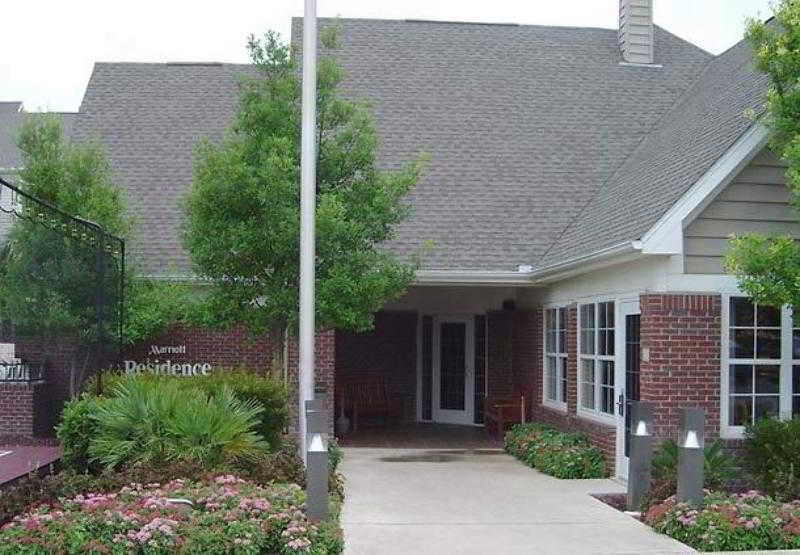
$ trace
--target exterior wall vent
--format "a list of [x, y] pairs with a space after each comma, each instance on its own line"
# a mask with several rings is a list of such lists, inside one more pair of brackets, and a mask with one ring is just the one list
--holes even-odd
[[635, 64], [653, 64], [654, 58], [653, 0], [620, 0], [619, 23], [619, 29], [618, 36], [620, 48], [624, 62]]

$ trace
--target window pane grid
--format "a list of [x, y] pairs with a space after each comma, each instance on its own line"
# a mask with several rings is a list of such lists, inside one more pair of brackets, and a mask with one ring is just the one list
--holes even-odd
[[615, 301], [605, 301], [603, 302], [580, 305], [580, 341], [581, 345], [579, 386], [580, 408], [589, 411], [610, 415], [614, 415], [615, 383]]
[[566, 307], [554, 308], [545, 310], [545, 396], [546, 400], [562, 403], [566, 402]]
[[[786, 375], [796, 367], [783, 358], [784, 352], [793, 359], [800, 356], [800, 330], [792, 324], [790, 328], [785, 327], [784, 312], [770, 307], [760, 305], [745, 297], [730, 297], [728, 305], [729, 309], [728, 334], [728, 410], [727, 421], [729, 426], [744, 426], [766, 417], [779, 417], [783, 414], [797, 414], [800, 410], [800, 401], [795, 398], [794, 376]], [[786, 391], [784, 378], [791, 378], [793, 385], [792, 391]]]

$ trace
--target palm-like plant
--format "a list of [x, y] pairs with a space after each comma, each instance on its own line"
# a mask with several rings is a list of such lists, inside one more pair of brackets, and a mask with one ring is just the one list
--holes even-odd
[[253, 457], [268, 450], [268, 444], [254, 431], [260, 423], [259, 417], [264, 409], [256, 403], [237, 400], [232, 392], [227, 386], [210, 396], [197, 389], [186, 389], [168, 381], [154, 381], [129, 378], [115, 385], [108, 400], [97, 407], [97, 435], [90, 440], [89, 453], [92, 458], [108, 468], [115, 468], [126, 463], [194, 462], [210, 468], [226, 460]]
[[170, 441], [167, 447], [167, 457], [171, 460], [200, 463], [207, 466], [214, 466], [231, 459], [253, 458], [269, 449], [268, 443], [254, 431], [260, 424], [260, 415], [264, 412], [264, 408], [253, 401], [238, 400], [230, 388], [226, 386], [211, 396], [198, 392], [186, 400], [178, 411], [173, 414], [167, 425]]

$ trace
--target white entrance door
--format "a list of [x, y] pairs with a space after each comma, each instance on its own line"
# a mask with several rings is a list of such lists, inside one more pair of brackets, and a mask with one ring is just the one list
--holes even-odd
[[629, 464], [630, 410], [629, 405], [630, 401], [640, 400], [640, 310], [638, 298], [620, 300], [616, 325], [619, 331], [616, 340], [617, 361], [615, 375], [616, 392], [617, 398], [616, 473], [619, 478], [627, 480]]
[[434, 318], [433, 341], [433, 420], [437, 422], [469, 425], [473, 424], [474, 410], [474, 322], [471, 316], [438, 316]]

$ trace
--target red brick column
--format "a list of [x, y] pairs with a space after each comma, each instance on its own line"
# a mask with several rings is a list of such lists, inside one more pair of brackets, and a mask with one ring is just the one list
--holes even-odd
[[721, 297], [717, 295], [693, 294], [664, 294], [655, 293], [640, 295], [642, 360], [641, 365], [641, 400], [655, 403], [655, 435], [661, 439], [677, 438], [679, 422], [679, 408], [684, 407], [700, 407], [706, 410], [706, 433], [708, 437], [718, 437], [720, 421], [720, 381]]
[[513, 361], [513, 342], [514, 313], [510, 311], [493, 311], [487, 313], [488, 357], [487, 375], [489, 396], [512, 395], [515, 383]]
[[25, 441], [46, 433], [45, 427], [49, 420], [45, 411], [47, 407], [45, 394], [47, 390], [45, 382], [35, 382], [33, 383], [0, 383], [0, 442], [19, 441]]
[[[333, 434], [334, 414], [333, 416], [334, 397], [335, 361], [336, 336], [334, 330], [321, 330], [316, 332], [315, 351], [315, 389], [324, 390], [327, 396], [326, 406], [328, 415], [329, 431]], [[288, 374], [288, 414], [289, 432], [292, 436], [297, 434], [299, 424], [298, 403], [298, 349], [297, 338], [290, 337], [288, 345], [288, 358], [287, 362]]]

